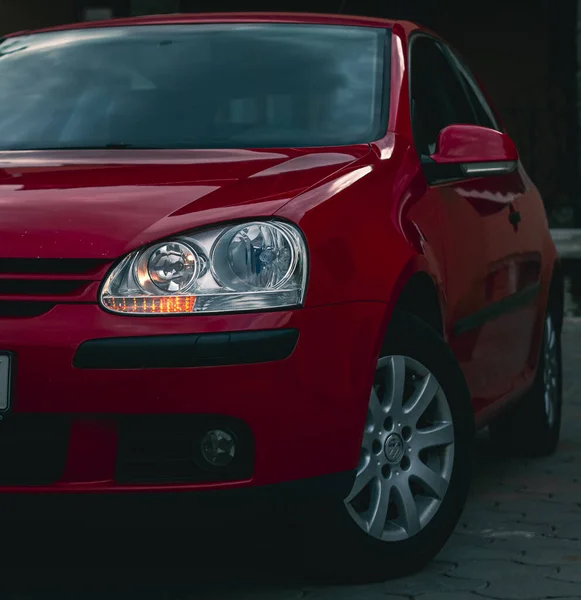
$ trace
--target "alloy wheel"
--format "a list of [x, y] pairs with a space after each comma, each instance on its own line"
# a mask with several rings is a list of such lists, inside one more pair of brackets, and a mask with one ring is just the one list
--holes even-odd
[[437, 512], [447, 491], [452, 473], [454, 460], [454, 429], [450, 407], [445, 395], [436, 378], [426, 367], [412, 358], [401, 356], [388, 356], [379, 359], [371, 394], [363, 438], [360, 460], [352, 490], [344, 501], [347, 510], [357, 525], [372, 537], [386, 541], [397, 541], [409, 538], [418, 533], [426, 526]]
[[544, 371], [543, 375], [544, 391], [544, 404], [547, 423], [550, 428], [554, 427], [557, 417], [559, 394], [559, 367], [558, 344], [557, 335], [551, 315], [548, 315], [545, 322], [544, 343], [543, 354], [544, 352]]

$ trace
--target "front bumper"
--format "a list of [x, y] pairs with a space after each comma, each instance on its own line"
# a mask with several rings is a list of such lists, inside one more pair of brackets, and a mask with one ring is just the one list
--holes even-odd
[[[21, 439], [0, 458], [0, 493], [19, 494], [104, 493], [205, 491], [262, 486], [351, 471], [357, 465], [369, 391], [386, 311], [382, 303], [353, 303], [320, 308], [253, 314], [158, 318], [115, 316], [104, 312], [95, 305], [60, 305], [41, 317], [23, 320], [0, 320], [0, 351], [9, 351], [14, 357], [12, 410], [0, 425], [0, 453], [3, 431], [23, 422], [36, 422], [29, 446]], [[159, 429], [187, 438], [190, 422], [193, 430], [204, 423], [238, 422], [250, 443], [247, 469], [230, 477], [199, 476], [189, 478], [158, 465], [156, 476], [119, 477], [120, 453], [127, 446], [126, 431], [148, 431], [155, 440]], [[54, 470], [50, 481], [26, 482], [25, 473], [16, 472], [16, 484], [1, 481], [4, 467], [10, 470], [18, 453], [29, 452], [25, 465], [34, 465], [52, 453], [63, 466]], [[266, 338], [251, 350], [240, 341], [249, 332], [266, 332]], [[155, 458], [147, 447], [142, 456], [161, 461], [165, 445], [157, 438]], [[207, 346], [202, 352], [189, 351], [186, 341]], [[274, 346], [266, 339], [273, 330], [278, 332]], [[58, 449], [53, 435], [58, 429], [61, 443]], [[163, 345], [173, 338], [172, 353]], [[138, 337], [148, 338], [142, 345], [134, 343]], [[236, 355], [244, 364], [233, 364]]]
[[254, 519], [256, 515], [275, 514], [293, 518], [327, 509], [349, 493], [355, 477], [355, 470], [312, 478], [263, 486], [237, 486], [214, 488], [168, 490], [164, 492], [137, 490], [122, 492], [107, 491], [102, 489], [84, 493], [68, 493], [64, 491], [53, 493], [42, 492], [32, 493], [5, 493], [0, 496], [0, 502], [4, 513], [10, 515], [11, 523], [41, 524], [48, 525], [60, 522], [76, 522], [98, 526], [117, 524], [141, 527], [147, 522], [160, 527], [187, 524], [198, 527], [208, 526], [208, 515], [212, 516], [212, 527], [221, 521], [235, 523]]

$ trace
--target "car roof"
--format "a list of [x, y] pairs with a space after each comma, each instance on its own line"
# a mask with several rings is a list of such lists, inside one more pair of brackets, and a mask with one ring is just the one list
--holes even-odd
[[414, 25], [406, 22], [370, 17], [329, 14], [304, 13], [260, 12], [224, 12], [220, 13], [169, 14], [95, 21], [83, 22], [41, 29], [20, 31], [4, 37], [12, 37], [37, 33], [116, 27], [127, 27], [153, 25], [212, 23], [279, 23], [316, 24], [391, 28], [397, 23], [414, 27]]

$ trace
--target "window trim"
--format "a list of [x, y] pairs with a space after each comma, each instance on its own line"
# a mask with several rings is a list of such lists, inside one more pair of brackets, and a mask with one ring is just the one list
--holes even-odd
[[[410, 108], [409, 115], [413, 138], [412, 142], [421, 164], [421, 168], [430, 187], [436, 187], [448, 185], [474, 178], [463, 171], [461, 164], [436, 164], [430, 157], [421, 153], [417, 147], [414, 132], [413, 104], [412, 99], [412, 82], [413, 74], [412, 65], [413, 45], [417, 39], [426, 38], [439, 47], [453, 72], [464, 93], [469, 106], [474, 116], [474, 121], [478, 121], [477, 115], [471, 99], [459, 74], [459, 70], [453, 63], [451, 59], [452, 50], [449, 45], [442, 40], [426, 32], [419, 30], [412, 33], [408, 39], [408, 58], [407, 62], [408, 76], [408, 96]], [[477, 97], [484, 96], [474, 77], [466, 65], [467, 71], [476, 85], [480, 93]], [[499, 120], [494, 111], [487, 101], [485, 106], [489, 107], [494, 117], [493, 121], [500, 125]], [[499, 126], [498, 131], [505, 132]], [[459, 60], [460, 64], [464, 62]]]
[[[493, 124], [493, 129], [500, 132], [504, 132], [499, 120], [493, 108], [487, 100], [481, 87], [475, 77], [472, 71], [463, 59], [458, 51], [457, 51], [449, 45], [444, 43], [443, 46], [446, 51], [447, 57], [449, 61], [455, 69], [465, 77], [470, 87], [476, 98]], [[466, 83], [460, 78], [463, 89], [466, 87]], [[470, 97], [469, 100], [472, 105]]]
[[413, 71], [412, 66], [413, 50], [413, 46], [417, 39], [426, 38], [437, 46], [440, 50], [444, 58], [448, 64], [464, 93], [469, 107], [473, 115], [475, 123], [477, 120], [477, 116], [471, 101], [467, 93], [464, 85], [461, 79], [451, 63], [447, 50], [447, 44], [440, 39], [424, 31], [419, 30], [412, 32], [408, 39], [408, 95], [410, 107], [410, 120], [414, 145], [417, 153], [422, 156], [416, 145], [414, 130], [414, 120], [412, 94], [412, 87]]
[[388, 134], [391, 108], [392, 70], [393, 50], [392, 46], [394, 37], [393, 29], [390, 27], [377, 27], [384, 32], [384, 48], [382, 53], [383, 69], [378, 69], [382, 78], [381, 102], [377, 117], [376, 115], [378, 125], [377, 129], [378, 133], [376, 138], [369, 141], [370, 144], [382, 139]]

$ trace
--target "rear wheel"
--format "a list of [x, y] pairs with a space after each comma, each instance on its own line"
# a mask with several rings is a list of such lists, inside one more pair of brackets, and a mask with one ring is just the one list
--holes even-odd
[[562, 404], [562, 382], [561, 337], [554, 315], [549, 312], [545, 319], [542, 343], [536, 377], [530, 391], [522, 398], [517, 407], [491, 424], [490, 429], [493, 440], [506, 451], [516, 454], [530, 456], [545, 456], [554, 453], [558, 445], [560, 435]]
[[362, 440], [360, 460], [350, 493], [334, 505], [325, 507], [318, 516], [315, 532], [311, 532], [309, 549], [312, 562], [336, 578], [361, 581], [384, 579], [415, 571], [436, 555], [448, 539], [457, 523], [466, 500], [469, 482], [473, 433], [473, 416], [468, 391], [458, 364], [440, 336], [423, 322], [408, 314], [398, 313], [394, 317], [377, 365]]

